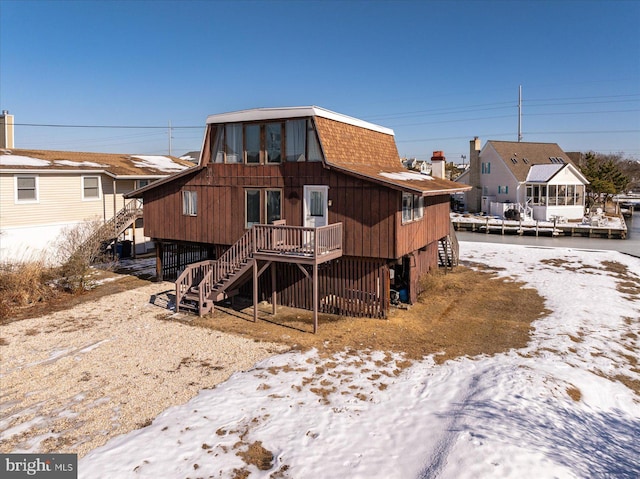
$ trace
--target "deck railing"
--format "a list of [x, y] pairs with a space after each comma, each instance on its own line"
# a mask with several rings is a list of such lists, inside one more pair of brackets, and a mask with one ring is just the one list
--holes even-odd
[[342, 223], [333, 224], [316, 228], [280, 225], [253, 225], [253, 231], [255, 239], [256, 252], [273, 253], [298, 256], [308, 256], [315, 259], [325, 254], [342, 250]]
[[176, 281], [176, 304], [178, 310], [182, 298], [197, 284], [200, 306], [204, 304], [218, 284], [223, 280], [232, 278], [247, 266], [254, 253], [260, 252], [264, 253], [306, 257], [316, 259], [326, 254], [340, 252], [342, 248], [342, 222], [316, 228], [289, 226], [283, 224], [265, 225], [255, 225], [221, 256], [216, 260], [203, 261], [189, 265], [181, 274]]
[[[200, 284], [205, 277], [209, 274], [216, 262], [215, 260], [206, 260], [188, 265], [176, 280], [176, 311], [179, 311], [179, 306], [183, 297], [188, 293], [192, 286]], [[201, 292], [200, 294], [201, 300], [206, 297]]]

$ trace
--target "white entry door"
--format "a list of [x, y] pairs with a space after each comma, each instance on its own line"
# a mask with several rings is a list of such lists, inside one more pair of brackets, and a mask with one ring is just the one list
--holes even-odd
[[305, 227], [320, 227], [328, 224], [328, 186], [319, 185], [321, 186], [305, 185], [304, 190], [303, 221]]

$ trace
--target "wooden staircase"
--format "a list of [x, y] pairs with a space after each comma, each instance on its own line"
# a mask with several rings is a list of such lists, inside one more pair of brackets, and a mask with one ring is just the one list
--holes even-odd
[[126, 204], [122, 209], [118, 211], [116, 215], [107, 221], [101, 226], [85, 241], [83, 245], [97, 245], [117, 239], [125, 230], [134, 224], [136, 220], [143, 217], [143, 205], [141, 199], [134, 199]]
[[254, 260], [253, 255], [255, 251], [254, 242], [254, 229], [248, 231], [230, 248], [217, 260], [202, 261], [188, 266], [176, 281], [176, 312], [184, 310], [196, 313], [201, 316], [211, 311], [215, 302], [224, 299], [232, 286], [241, 284], [249, 277]]
[[[210, 312], [214, 308], [214, 303], [230, 296], [254, 274], [258, 275], [273, 262], [284, 262], [300, 264], [316, 265], [342, 256], [342, 222], [315, 228], [308, 227], [286, 226], [284, 220], [272, 225], [256, 224], [248, 231], [218, 259], [198, 262], [187, 266], [176, 281], [176, 312], [183, 310], [196, 313], [201, 316]], [[260, 271], [252, 270], [257, 260], [266, 263]]]
[[141, 199], [135, 199], [129, 202], [110, 219], [100, 226], [81, 243], [75, 250], [74, 255], [84, 255], [88, 257], [97, 258], [100, 256], [101, 247], [106, 243], [107, 244], [116, 239], [128, 228], [135, 224], [136, 220], [143, 217], [143, 205]]
[[450, 230], [449, 234], [438, 241], [438, 258], [439, 266], [448, 269], [452, 269], [459, 264], [459, 245], [453, 224], [454, 223], [450, 222]]

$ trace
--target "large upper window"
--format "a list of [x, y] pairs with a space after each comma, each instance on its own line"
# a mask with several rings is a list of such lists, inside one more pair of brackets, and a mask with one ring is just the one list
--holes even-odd
[[92, 200], [100, 198], [100, 178], [97, 176], [83, 176], [83, 200]]
[[305, 156], [306, 120], [288, 120], [285, 125], [286, 147], [286, 161], [305, 161]]
[[282, 160], [282, 123], [269, 123], [265, 125], [265, 138], [266, 160], [270, 163], [280, 163]]
[[261, 129], [259, 124], [251, 124], [245, 126], [245, 145], [246, 163], [260, 163], [261, 143]]
[[226, 163], [239, 163], [243, 162], [243, 129], [241, 124], [229, 124], [225, 126], [226, 149]]
[[197, 216], [197, 191], [190, 191], [186, 190], [182, 192], [183, 196], [183, 215], [192, 216]]
[[293, 119], [282, 122], [246, 123], [233, 123], [212, 127], [211, 146], [211, 158], [214, 163], [278, 164], [284, 161], [292, 162], [305, 161], [322, 161], [322, 153], [312, 121], [308, 119]]
[[35, 175], [20, 175], [15, 177], [15, 185], [16, 189], [15, 200], [17, 202], [38, 202], [38, 177]]

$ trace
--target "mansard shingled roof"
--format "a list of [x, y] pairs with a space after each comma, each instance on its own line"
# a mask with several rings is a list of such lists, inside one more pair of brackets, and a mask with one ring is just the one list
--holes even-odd
[[466, 190], [470, 188], [444, 179], [435, 178], [406, 170], [401, 163], [393, 135], [384, 132], [378, 131], [323, 117], [315, 116], [315, 122], [327, 165], [346, 173], [378, 182], [398, 189], [411, 191], [425, 196]]

